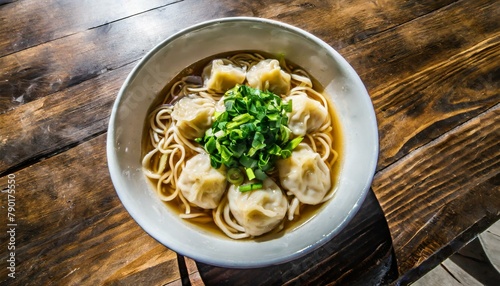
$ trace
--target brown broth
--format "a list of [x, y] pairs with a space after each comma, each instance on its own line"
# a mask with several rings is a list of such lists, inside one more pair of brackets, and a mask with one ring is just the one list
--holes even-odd
[[[212, 60], [218, 58], [227, 58], [238, 53], [257, 53], [268, 59], [273, 58], [277, 59], [277, 57], [260, 51], [235, 51], [215, 55], [199, 61], [191, 65], [182, 71], [164, 87], [148, 110], [148, 114], [161, 104], [169, 94], [171, 88], [174, 83], [186, 76], [191, 75], [195, 75], [200, 76], [205, 66]], [[283, 235], [287, 232], [291, 232], [313, 219], [317, 213], [321, 211], [328, 202], [316, 205], [302, 205], [300, 212], [300, 216], [290, 222], [285, 215], [283, 229], [277, 232], [274, 231], [251, 239], [261, 241], [273, 239]], [[325, 96], [329, 105], [329, 112], [332, 124], [333, 148], [339, 155], [331, 171], [332, 188], [337, 188], [340, 169], [343, 157], [343, 139], [341, 127], [339, 124], [338, 116], [333, 105], [327, 96]], [[212, 234], [229, 239], [218, 227], [213, 221], [206, 223], [198, 223], [192, 219], [185, 219], [186, 223]], [[141, 159], [152, 149], [152, 145], [150, 141], [149, 132], [150, 124], [146, 118], [144, 125], [142, 136], [142, 150]], [[179, 206], [183, 205], [178, 197], [172, 201], [164, 203], [174, 213], [181, 214], [185, 211]], [[317, 91], [324, 94], [324, 89], [315, 78], [310, 75], [313, 84], [313, 88]], [[157, 180], [148, 179], [151, 186], [155, 191]], [[296, 68], [299, 67], [291, 62], [286, 60], [288, 66]], [[272, 178], [280, 186], [279, 179]], [[172, 98], [166, 100], [167, 103], [172, 101]], [[212, 210], [205, 210], [211, 215]]]

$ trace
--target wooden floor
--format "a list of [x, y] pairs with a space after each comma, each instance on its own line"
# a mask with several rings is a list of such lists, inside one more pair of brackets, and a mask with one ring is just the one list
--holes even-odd
[[455, 254], [411, 285], [424, 286], [431, 286], [436, 285], [443, 286], [466, 285], [489, 285], [496, 286], [500, 285], [500, 220], [487, 230]]

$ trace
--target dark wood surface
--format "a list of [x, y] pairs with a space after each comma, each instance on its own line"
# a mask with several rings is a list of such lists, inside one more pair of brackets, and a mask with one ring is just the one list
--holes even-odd
[[[359, 1], [297, 1], [201, 1], [189, 0], [121, 1], [19, 0], [0, 2], [0, 186], [1, 192], [0, 233], [0, 283], [7, 285], [138, 285], [181, 285], [181, 271], [176, 254], [153, 239], [136, 224], [120, 203], [109, 177], [106, 161], [105, 139], [111, 107], [121, 85], [132, 68], [147, 51], [174, 32], [201, 21], [228, 16], [254, 16], [279, 20], [306, 30], [321, 38], [344, 56], [356, 70], [368, 89], [376, 111], [380, 136], [380, 157], [372, 188], [360, 211], [343, 232], [323, 247], [298, 260], [272, 267], [248, 270], [224, 269], [198, 263], [186, 258], [186, 271], [193, 285], [221, 285], [332, 284], [341, 285], [408, 284], [434, 267], [500, 218], [500, 23], [500, 5], [496, 0], [460, 1]], [[8, 277], [8, 181], [9, 177], [15, 176], [16, 279]]]

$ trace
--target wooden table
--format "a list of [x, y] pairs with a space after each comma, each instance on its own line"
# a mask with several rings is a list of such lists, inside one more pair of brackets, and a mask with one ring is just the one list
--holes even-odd
[[[3, 285], [109, 285], [180, 285], [189, 278], [192, 284], [223, 285], [323, 284], [362, 285], [397, 283], [410, 283], [438, 264], [500, 218], [500, 3], [495, 0], [322, 1], [318, 0], [302, 1], [159, 0], [143, 1], [94, 0], [84, 1], [58, 0], [0, 0], [0, 169], [1, 209], [0, 280]], [[377, 114], [380, 136], [380, 157], [372, 188], [360, 211], [343, 232], [322, 248], [296, 261], [272, 267], [248, 270], [222, 269], [184, 259], [157, 242], [139, 227], [122, 206], [110, 180], [106, 163], [105, 140], [111, 107], [126, 76], [147, 51], [174, 32], [201, 21], [225, 16], [257, 16], [283, 21], [315, 34], [341, 53], [355, 68], [369, 91]]]

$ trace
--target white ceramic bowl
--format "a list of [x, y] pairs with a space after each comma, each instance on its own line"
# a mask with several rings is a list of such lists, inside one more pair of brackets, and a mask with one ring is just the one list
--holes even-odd
[[[128, 212], [147, 233], [172, 250], [201, 262], [223, 267], [247, 268], [268, 266], [293, 260], [323, 245], [341, 231], [357, 212], [370, 187], [378, 156], [378, 131], [373, 107], [369, 96], [362, 82], [351, 66], [331, 47], [315, 36], [298, 28], [280, 22], [258, 18], [236, 17], [207, 21], [178, 32], [157, 45], [141, 60], [126, 79], [113, 106], [107, 137], [107, 157], [111, 177], [118, 195]], [[282, 53], [289, 60], [305, 69], [324, 86], [337, 112], [344, 135], [343, 156], [337, 193], [312, 220], [299, 228], [275, 239], [264, 241], [240, 241], [212, 235], [199, 228], [189, 226], [168, 209], [151, 188], [141, 170], [141, 136], [148, 108], [160, 90], [176, 75], [187, 66], [212, 55], [224, 52], [239, 50], [258, 50], [274, 54]]]

